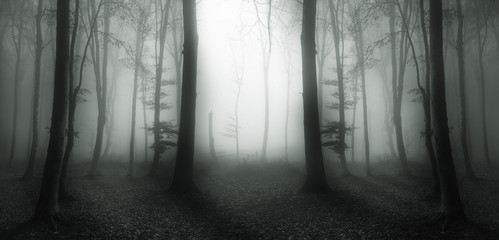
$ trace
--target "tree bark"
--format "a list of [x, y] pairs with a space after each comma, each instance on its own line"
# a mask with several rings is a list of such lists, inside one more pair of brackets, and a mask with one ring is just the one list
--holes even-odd
[[177, 155], [173, 179], [169, 190], [176, 192], [191, 192], [197, 190], [193, 180], [193, 164], [195, 136], [196, 99], [197, 71], [198, 38], [197, 29], [196, 6], [196, 0], [183, 0], [183, 6], [184, 28], [184, 54], [181, 109]]
[[54, 84], [54, 93], [52, 113], [52, 119], [49, 143], [44, 171], [41, 185], [39, 198], [34, 215], [34, 219], [39, 220], [48, 219], [52, 220], [60, 211], [58, 203], [58, 196], [59, 180], [63, 155], [65, 133], [66, 121], [68, 88], [68, 66], [69, 44], [69, 16], [70, 10], [69, 5], [69, 1], [63, 0], [57, 0], [57, 33], [56, 42], [57, 46], [56, 53], [55, 73]]
[[443, 49], [442, 18], [442, 0], [432, 0], [430, 3], [430, 35], [431, 57], [432, 97], [433, 95], [433, 121], [435, 133], [435, 140], [437, 163], [440, 179], [441, 193], [440, 214], [446, 218], [446, 223], [450, 219], [464, 219], [464, 213], [461, 202], [458, 187], [451, 149], [447, 119], [445, 84]]
[[302, 59], [303, 102], [304, 120], [305, 159], [306, 161], [306, 179], [301, 191], [306, 192], [324, 192], [330, 190], [326, 181], [323, 161], [321, 137], [320, 131], [319, 114], [317, 92], [317, 84], [315, 46], [316, 6], [316, 0], [303, 0], [303, 7], [302, 30], [301, 37]]

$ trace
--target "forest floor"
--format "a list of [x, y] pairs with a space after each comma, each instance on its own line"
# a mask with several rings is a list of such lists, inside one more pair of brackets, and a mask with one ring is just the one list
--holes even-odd
[[[195, 175], [200, 194], [174, 194], [167, 192], [171, 176], [172, 163], [163, 165], [158, 172], [161, 178], [142, 177], [147, 171], [148, 164], [137, 165], [137, 177], [130, 178], [125, 176], [127, 163], [106, 161], [101, 164], [101, 176], [91, 178], [84, 176], [89, 164], [73, 164], [68, 184], [69, 192], [76, 199], [61, 205], [61, 210], [69, 220], [66, 224], [59, 224], [57, 233], [49, 224], [27, 222], [34, 213], [41, 177], [28, 181], [19, 181], [23, 169], [0, 169], [0, 239], [499, 239], [499, 180], [491, 175], [479, 181], [460, 179], [461, 195], [469, 222], [455, 224], [442, 231], [441, 226], [428, 223], [438, 210], [438, 204], [425, 198], [431, 191], [431, 180], [423, 170], [416, 176], [408, 178], [397, 175], [395, 171], [385, 171], [386, 165], [377, 164], [373, 166], [374, 177], [364, 177], [360, 171], [354, 172], [358, 177], [339, 177], [338, 171], [328, 170], [328, 179], [332, 192], [316, 195], [298, 193], [304, 179], [304, 173], [300, 165], [283, 163], [245, 164], [223, 166], [207, 162], [196, 162]], [[327, 169], [337, 169], [336, 163], [327, 163]]]

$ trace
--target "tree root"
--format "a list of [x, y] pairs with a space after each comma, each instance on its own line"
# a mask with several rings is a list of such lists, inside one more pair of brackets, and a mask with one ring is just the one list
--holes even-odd
[[453, 216], [451, 215], [447, 215], [443, 213], [439, 213], [430, 219], [430, 225], [440, 225], [440, 233], [442, 234], [446, 234], [446, 230], [447, 230], [453, 225], [461, 224], [466, 222], [466, 219], [462, 217]]

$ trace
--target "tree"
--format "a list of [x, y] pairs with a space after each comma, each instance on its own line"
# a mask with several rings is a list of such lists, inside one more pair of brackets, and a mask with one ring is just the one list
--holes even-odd
[[173, 179], [169, 190], [175, 192], [192, 192], [197, 190], [193, 180], [193, 166], [195, 134], [196, 91], [197, 79], [197, 64], [198, 42], [197, 28], [196, 7], [196, 0], [183, 0], [183, 6], [184, 28], [184, 47], [182, 93], [179, 132], [177, 155]]
[[315, 44], [316, 8], [316, 0], [303, 0], [303, 7], [302, 30], [301, 37], [302, 59], [303, 104], [305, 152], [306, 170], [306, 179], [301, 191], [306, 192], [324, 192], [329, 190], [325, 176], [321, 142], [319, 115], [317, 92], [317, 82]]
[[29, 179], [33, 176], [34, 166], [36, 161], [36, 157], [38, 145], [38, 136], [39, 134], [38, 129], [39, 121], [38, 123], [39, 111], [40, 87], [41, 58], [43, 51], [43, 43], [42, 28], [41, 24], [43, 11], [43, 0], [38, 0], [37, 12], [35, 18], [36, 32], [35, 63], [34, 80], [35, 84], [33, 96], [32, 128], [32, 138], [30, 154], [29, 159], [28, 166], [22, 179]]
[[144, 41], [144, 31], [143, 27], [145, 23], [145, 13], [143, 9], [139, 7], [138, 10], [139, 17], [137, 20], [136, 32], [135, 51], [135, 64], [133, 86], [132, 109], [131, 131], [129, 151], [129, 169], [128, 176], [132, 177], [133, 171], [134, 156], [135, 146], [135, 139], [136, 117], [137, 94], [138, 90], [138, 80], [141, 63]]
[[[94, 66], [96, 86], [96, 92], [98, 112], [97, 121], [97, 130], [93, 154], [90, 172], [89, 171], [89, 176], [93, 176], [97, 175], [97, 168], [101, 158], [101, 154], [104, 130], [104, 128], [106, 121], [106, 110], [107, 88], [107, 77], [108, 55], [110, 17], [111, 13], [109, 3], [105, 2], [107, 0], [102, 0], [99, 4], [105, 4], [104, 9], [104, 31], [103, 46], [102, 71], [100, 67], [100, 43], [98, 34], [94, 34], [93, 48], [92, 55]], [[96, 17], [98, 14], [95, 5], [95, 0], [94, 0], [89, 3], [93, 13]], [[97, 24], [91, 31], [99, 32]]]
[[463, 159], [465, 166], [466, 174], [467, 178], [472, 179], [476, 179], [473, 169], [471, 164], [469, 151], [468, 146], [468, 135], [467, 131], [468, 124], [467, 120], [466, 95], [465, 88], [466, 90], [465, 75], [464, 42], [463, 25], [464, 27], [464, 16], [462, 11], [462, 7], [461, 0], [456, 0], [457, 12], [458, 27], [457, 32], [457, 41], [456, 46], [458, 61], [459, 86], [460, 104], [460, 118], [461, 126], [460, 137], [461, 149], [463, 153]]
[[57, 43], [54, 84], [54, 93], [52, 114], [52, 118], [49, 143], [42, 181], [40, 190], [40, 194], [33, 219], [40, 220], [48, 220], [53, 223], [54, 218], [60, 213], [58, 198], [59, 179], [61, 170], [61, 165], [63, 158], [67, 108], [68, 84], [69, 36], [69, 16], [70, 14], [69, 1], [63, 0], [57, 0], [57, 26], [56, 45]]
[[[167, 28], [168, 24], [169, 11], [171, 0], [167, 0], [164, 6], [161, 6], [160, 15], [161, 16], [160, 20], [159, 43], [159, 56], [156, 63], [156, 76], [155, 81], [154, 104], [154, 144], [159, 146], [161, 135], [159, 126], [160, 124], [161, 98], [162, 72], [163, 74], [164, 49], [165, 45]], [[150, 176], [154, 176], [156, 172], [157, 167], [159, 163], [160, 154], [160, 148], [154, 148], [154, 153], [152, 165], [151, 169], [148, 175]]]
[[[395, 3], [390, 5], [390, 19], [389, 23], [390, 27], [390, 40], [391, 50], [392, 72], [392, 84], [393, 106], [393, 122], [395, 126], [395, 132], [399, 159], [401, 163], [402, 173], [406, 176], [410, 174], [407, 162], [407, 158], [403, 139], [402, 128], [401, 110], [403, 87], [405, 68], [405, 63], [406, 63], [408, 47], [407, 47], [405, 34], [401, 34], [399, 50], [399, 67], [397, 72], [396, 42], [395, 23]], [[406, 15], [408, 7], [408, 4], [404, 2], [402, 14]], [[406, 30], [404, 25], [401, 25], [402, 33], [409, 30]]]
[[433, 105], [433, 122], [435, 138], [435, 145], [437, 164], [439, 175], [441, 191], [439, 212], [441, 218], [445, 219], [446, 224], [449, 220], [464, 219], [464, 213], [461, 202], [458, 187], [451, 149], [447, 119], [444, 65], [443, 51], [442, 0], [432, 0], [430, 3], [430, 20], [431, 72]]
[[210, 154], [211, 160], [217, 161], [217, 157], [215, 149], [214, 142], [215, 141], [213, 135], [213, 114], [211, 110], [208, 115], [209, 123], [209, 140]]
[[[19, 106], [19, 96], [21, 64], [22, 56], [23, 43], [24, 25], [24, 8], [26, 1], [15, 1], [14, 3], [8, 2], [10, 9], [12, 26], [11, 24], [12, 39], [14, 44], [16, 56], [15, 68], [14, 83], [14, 112], [12, 116], [13, 119], [12, 126], [11, 145], [9, 158], [8, 163], [9, 168], [12, 164], [15, 154], [16, 143]], [[14, 33], [17, 28], [17, 37]], [[12, 6], [13, 3], [15, 6]], [[18, 18], [16, 21], [16, 17]], [[21, 4], [18, 6], [16, 5]]]
[[[340, 14], [340, 4], [343, 8], [345, 3], [339, 0], [335, 6], [332, 0], [329, 0], [329, 5], [331, 21], [332, 26], [334, 43], [336, 59], [336, 67], [338, 86], [339, 108], [338, 106], [339, 114], [339, 121], [340, 125], [339, 134], [340, 148], [338, 153], [342, 169], [343, 169], [343, 175], [346, 176], [351, 175], [348, 169], [346, 162], [345, 149], [346, 149], [345, 140], [346, 131], [345, 110], [345, 88], [344, 84], [345, 80], [344, 75], [344, 42], [343, 25], [344, 21], [343, 16], [339, 16]], [[343, 42], [341, 49], [340, 48], [340, 41]]]

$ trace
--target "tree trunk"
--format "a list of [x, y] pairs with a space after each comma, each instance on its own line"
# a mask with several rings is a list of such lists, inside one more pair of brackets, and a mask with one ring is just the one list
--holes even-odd
[[41, 64], [41, 60], [43, 49], [43, 43], [41, 22], [43, 10], [43, 0], [38, 0], [37, 13], [35, 17], [36, 31], [36, 44], [35, 57], [34, 86], [33, 101], [32, 124], [32, 139], [28, 165], [24, 175], [22, 179], [28, 179], [32, 178], [35, 164], [38, 144], [38, 124], [39, 107], [40, 91], [40, 80]]
[[[408, 167], [407, 160], [403, 138], [402, 132], [401, 113], [401, 104], [403, 88], [403, 80], [405, 65], [404, 50], [403, 50], [405, 35], [403, 34], [401, 35], [400, 52], [400, 69], [397, 71], [396, 56], [395, 15], [395, 7], [393, 3], [390, 7], [390, 32], [391, 36], [390, 38], [392, 62], [392, 83], [393, 105], [393, 121], [395, 128], [395, 133], [397, 145], [398, 155], [401, 165], [403, 175], [410, 175]], [[404, 13], [405, 15], [407, 3], [404, 8]], [[397, 72], [400, 74], [397, 79]]]
[[441, 190], [441, 201], [439, 213], [446, 218], [446, 222], [450, 219], [464, 219], [464, 212], [461, 203], [450, 144], [448, 123], [447, 122], [446, 96], [445, 91], [445, 76], [444, 71], [442, 21], [442, 0], [432, 0], [430, 3], [430, 35], [431, 57], [432, 97], [433, 95], [433, 119], [435, 134], [435, 140], [437, 163], [439, 173]]
[[340, 146], [339, 155], [340, 162], [343, 170], [343, 175], [346, 176], [351, 175], [348, 169], [346, 162], [345, 149], [344, 145], [345, 145], [346, 126], [345, 115], [345, 94], [344, 87], [343, 64], [342, 57], [340, 51], [340, 39], [340, 32], [338, 14], [338, 9], [335, 10], [332, 0], [329, 0], [330, 13], [333, 31], [333, 35], [335, 48], [337, 74], [338, 82], [339, 104], [339, 120], [340, 124], [339, 137], [339, 142]]
[[143, 43], [142, 42], [142, 26], [144, 17], [141, 11], [140, 17], [137, 23], [136, 35], [135, 50], [135, 62], [134, 77], [133, 88], [132, 109], [131, 132], [129, 151], [129, 169], [128, 176], [132, 178], [133, 172], [133, 168], [135, 147], [135, 143], [136, 113], [137, 102], [138, 80], [138, 74], [140, 70], [142, 50]]
[[324, 192], [329, 190], [325, 176], [320, 129], [317, 90], [316, 60], [315, 55], [315, 35], [316, 13], [316, 0], [303, 0], [303, 7], [302, 30], [301, 37], [302, 59], [303, 103], [304, 121], [305, 158], [306, 162], [306, 179], [301, 191], [306, 192]]
[[358, 86], [358, 79], [359, 78], [355, 77], [354, 84], [354, 88], [353, 105], [354, 103], [353, 110], [352, 122], [351, 141], [350, 151], [351, 153], [351, 162], [354, 163], [355, 161], [355, 133], [356, 123], [357, 103], [357, 96], [358, 90], [357, 92]]
[[[21, 78], [20, 80], [22, 46], [22, 40], [24, 28], [24, 21], [23, 14], [19, 13], [19, 18], [18, 35], [16, 41], [14, 35], [14, 30], [13, 30], [16, 26], [15, 22], [15, 17], [11, 20], [13, 21], [12, 28], [12, 36], [14, 43], [16, 55], [16, 60], [14, 82], [15, 83], [14, 90], [14, 112], [12, 116], [13, 120], [11, 140], [11, 145], [9, 158], [8, 163], [8, 167], [11, 167], [13, 160], [15, 156], [16, 145], [17, 129], [19, 110], [19, 92], [20, 84]], [[22, 1], [19, 11], [22, 12], [24, 7], [25, 1]]]
[[197, 69], [198, 37], [197, 30], [196, 5], [196, 0], [183, 0], [183, 6], [184, 28], [184, 55], [182, 89], [181, 111], [177, 152], [177, 156], [173, 178], [170, 190], [176, 192], [189, 192], [196, 191], [196, 187], [193, 180], [193, 164], [195, 136], [196, 99]]
[[143, 113], [144, 133], [144, 162], [147, 162], [148, 160], [148, 154], [149, 148], [148, 139], [147, 120], [147, 116], [146, 112], [147, 108], [146, 101], [147, 97], [147, 93], [145, 81], [146, 81], [144, 76], [141, 78], [142, 92], [142, 107]]
[[366, 83], [364, 60], [363, 28], [359, 24], [357, 34], [358, 32], [358, 57], [360, 61], [361, 86], [362, 90], [363, 110], [363, 121], [365, 152], [366, 174], [368, 176], [372, 175], [371, 174], [370, 169], [370, 147], [369, 143], [368, 124], [367, 100]]
[[460, 119], [461, 125], [460, 138], [461, 146], [463, 153], [463, 159], [467, 178], [472, 179], [476, 179], [471, 163], [470, 156], [468, 149], [467, 122], [467, 117], [466, 98], [465, 89], [466, 85], [465, 80], [465, 73], [464, 50], [464, 36], [463, 32], [464, 20], [464, 16], [462, 10], [461, 0], [456, 0], [457, 12], [458, 25], [457, 34], [457, 42], [456, 47], [458, 59], [459, 88], [460, 100]]
[[168, 23], [169, 11], [171, 0], [167, 0], [164, 7], [161, 19], [160, 36], [159, 43], [160, 41], [159, 57], [156, 69], [155, 89], [154, 100], [154, 153], [152, 165], [151, 169], [148, 175], [150, 176], [154, 176], [159, 163], [159, 159], [161, 154], [159, 144], [160, 146], [160, 136], [161, 134], [159, 125], [160, 123], [161, 101], [161, 94], [162, 76], [163, 70], [164, 50], [166, 38], [167, 27]]
[[210, 111], [209, 115], [208, 113], [209, 125], [209, 140], [210, 152], [211, 160], [216, 161], [217, 161], [216, 150], [215, 152], [214, 140], [215, 142], [213, 135], [213, 121], [212, 116], [213, 118], [213, 113]]
[[433, 145], [432, 137], [432, 127], [431, 104], [431, 87], [430, 83], [431, 75], [431, 70], [430, 53], [425, 20], [424, 4], [424, 0], [420, 0], [420, 21], [421, 29], [423, 37], [424, 49], [425, 73], [425, 91], [420, 87], [421, 92], [425, 92], [423, 102], [423, 107], [425, 119], [425, 146], [427, 150], [429, 156], [432, 169], [433, 184], [434, 184], [432, 197], [439, 198], [440, 192], [440, 183], [437, 166], [435, 153]]
[[60, 211], [58, 203], [58, 192], [64, 144], [66, 121], [67, 106], [68, 68], [69, 42], [69, 16], [70, 10], [69, 5], [69, 1], [63, 0], [57, 0], [57, 33], [56, 42], [57, 46], [56, 55], [53, 104], [50, 137], [43, 177], [42, 180], [39, 199], [35, 210], [34, 219], [40, 220], [47, 219], [52, 220]]

